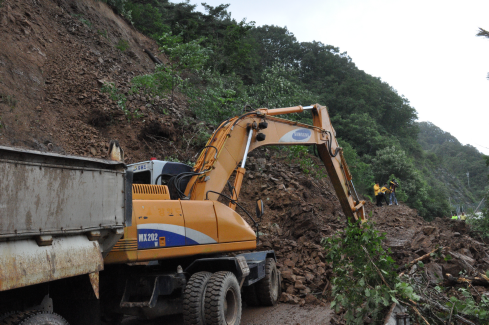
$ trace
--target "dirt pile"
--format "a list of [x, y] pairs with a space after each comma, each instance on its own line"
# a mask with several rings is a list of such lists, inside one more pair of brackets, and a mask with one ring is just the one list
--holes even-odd
[[325, 251], [321, 243], [322, 238], [330, 236], [337, 230], [344, 227], [346, 220], [332, 186], [328, 178], [315, 179], [312, 175], [304, 173], [300, 165], [294, 164], [287, 158], [281, 158], [279, 152], [265, 150], [252, 153], [252, 157], [247, 161], [247, 170], [241, 198], [245, 203], [246, 207], [252, 211], [254, 200], [259, 198], [263, 199], [267, 207], [266, 213], [261, 223], [259, 249], [274, 249], [278, 258], [277, 265], [281, 271], [283, 280], [282, 287], [284, 293], [280, 301], [299, 304], [312, 303], [322, 303], [315, 297], [321, 294], [326, 285], [331, 274], [331, 268], [325, 260]]
[[[327, 252], [321, 244], [322, 239], [331, 235], [345, 227], [346, 220], [328, 177], [318, 179], [309, 174], [304, 173], [300, 165], [280, 156], [281, 152], [264, 150], [252, 153], [252, 157], [247, 162], [247, 172], [241, 196], [245, 206], [252, 212], [254, 200], [262, 198], [267, 206], [266, 214], [260, 228], [261, 240], [260, 249], [272, 249], [276, 251], [283, 280], [282, 285], [283, 294], [280, 301], [298, 304], [316, 303], [328, 285], [332, 270], [325, 258]], [[438, 282], [446, 278], [446, 273], [458, 276], [460, 271], [483, 272], [489, 269], [489, 258], [486, 245], [468, 236], [467, 226], [463, 222], [437, 218], [432, 222], [427, 222], [417, 215], [416, 211], [404, 205], [377, 207], [368, 201], [366, 210], [378, 230], [386, 233], [385, 247], [392, 249], [392, 256], [400, 267], [440, 247], [444, 247], [444, 252], [424, 260], [427, 272]], [[317, 160], [318, 168], [323, 168], [321, 161]]]
[[473, 238], [468, 235], [469, 227], [465, 222], [456, 220], [437, 218], [432, 222], [428, 222], [417, 216], [414, 210], [407, 210], [400, 206], [390, 206], [382, 209], [375, 209], [372, 220], [377, 223], [377, 228], [386, 233], [385, 245], [391, 249], [394, 257], [399, 265], [404, 265], [439, 248], [443, 248], [443, 252], [440, 252], [441, 256], [436, 256], [424, 260], [433, 277], [441, 280], [448, 273], [455, 276], [464, 271], [468, 272], [485, 273], [489, 268], [489, 262], [488, 247], [484, 243]]

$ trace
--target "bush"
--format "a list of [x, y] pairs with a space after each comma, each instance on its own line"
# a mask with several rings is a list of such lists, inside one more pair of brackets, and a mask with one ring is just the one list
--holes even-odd
[[334, 299], [331, 305], [338, 313], [342, 307], [346, 311], [345, 316], [347, 324], [357, 324], [362, 325], [370, 317], [369, 323], [379, 324], [385, 316], [384, 310], [394, 302], [398, 302], [396, 296], [417, 300], [418, 296], [413, 292], [413, 288], [409, 285], [400, 281], [395, 271], [396, 267], [393, 259], [389, 256], [390, 250], [385, 251], [381, 244], [385, 236], [374, 229], [371, 223], [358, 224], [349, 222], [345, 230], [323, 241], [327, 254], [327, 258], [333, 265], [332, 295]]

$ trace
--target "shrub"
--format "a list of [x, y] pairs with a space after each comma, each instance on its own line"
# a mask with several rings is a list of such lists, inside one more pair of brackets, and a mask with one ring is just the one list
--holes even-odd
[[396, 295], [410, 299], [417, 300], [418, 296], [413, 292], [413, 288], [407, 284], [400, 281], [395, 271], [396, 267], [392, 258], [388, 255], [390, 251], [382, 248], [382, 240], [386, 237], [374, 229], [371, 223], [360, 224], [350, 222], [344, 231], [324, 240], [325, 249], [328, 251], [327, 256], [328, 261], [333, 263], [332, 295], [334, 299], [331, 305], [338, 313], [342, 307], [346, 310], [345, 317], [348, 324], [362, 324], [369, 317], [374, 324], [380, 323], [385, 315], [384, 310], [394, 302], [398, 302]]

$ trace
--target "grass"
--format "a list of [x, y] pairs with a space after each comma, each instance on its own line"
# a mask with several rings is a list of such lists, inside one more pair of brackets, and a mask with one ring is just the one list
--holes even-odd
[[18, 101], [17, 100], [14, 96], [4, 94], [0, 94], [0, 98], [2, 102], [6, 103], [11, 109], [15, 108], [15, 105], [16, 107]]
[[88, 26], [90, 29], [92, 25], [92, 24], [89, 20], [82, 18], [78, 19], [84, 24]]
[[126, 40], [120, 39], [117, 44], [116, 47], [118, 49], [123, 52], [127, 50], [129, 48], [129, 44]]
[[107, 30], [97, 30], [97, 33], [102, 36], [106, 38], [107, 40], [108, 38], [108, 34]]

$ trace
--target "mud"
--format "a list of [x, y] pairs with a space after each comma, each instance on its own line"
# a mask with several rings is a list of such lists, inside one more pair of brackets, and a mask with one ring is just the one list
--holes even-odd
[[[241, 321], [241, 325], [273, 325], [277, 324], [290, 325], [310, 325], [329, 324], [333, 313], [329, 307], [329, 305], [324, 307], [316, 306], [307, 306], [303, 307], [287, 304], [278, 304], [277, 306], [271, 307], [248, 307], [244, 306]], [[134, 317], [128, 317], [121, 323], [124, 325], [158, 325], [162, 324], [171, 325], [179, 325], [183, 324], [183, 317], [180, 315], [175, 315], [152, 320], [145, 320]]]

